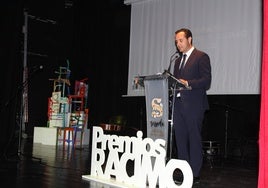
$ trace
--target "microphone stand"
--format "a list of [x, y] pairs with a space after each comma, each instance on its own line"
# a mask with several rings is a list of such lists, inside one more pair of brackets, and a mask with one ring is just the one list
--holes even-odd
[[224, 155], [224, 159], [226, 160], [228, 156], [228, 112], [229, 114], [228, 109], [226, 109], [225, 112], [225, 145], [224, 149], [225, 147], [224, 152], [225, 150]]
[[173, 140], [173, 124], [174, 126], [173, 122], [174, 110], [175, 99], [175, 95], [176, 87], [177, 83], [176, 82], [172, 88], [171, 87], [172, 93], [172, 101], [171, 105], [172, 105], [170, 117], [169, 123], [170, 121], [170, 138], [169, 149], [170, 147], [169, 152], [169, 156], [170, 160], [172, 158], [172, 154]]
[[170, 61], [168, 69], [168, 72], [170, 72], [172, 62], [174, 62], [179, 56], [178, 55], [178, 51], [177, 51], [173, 54], [172, 55], [170, 58]]
[[14, 127], [12, 131], [4, 152], [4, 156], [6, 157], [6, 152], [7, 154], [8, 147], [10, 147], [10, 142], [11, 144], [13, 137], [14, 139], [13, 134], [15, 134], [16, 129], [15, 127], [18, 123], [18, 129], [19, 127], [18, 134], [18, 141], [17, 156], [20, 160], [20, 156], [23, 155], [21, 151], [21, 139], [23, 138], [27, 138], [27, 136], [25, 137], [22, 136], [23, 132], [21, 131], [23, 131], [22, 126], [23, 128], [23, 123], [25, 123], [24, 119], [23, 121], [24, 115], [24, 104], [24, 91], [26, 87], [28, 87], [30, 80], [36, 73], [43, 69], [43, 67], [42, 65], [37, 68], [33, 69], [28, 75], [29, 75], [28, 78], [19, 85], [17, 91], [12, 95], [11, 96], [5, 104], [4, 107], [7, 108], [12, 100], [18, 100], [18, 96], [20, 95], [20, 111], [18, 115], [16, 109], [16, 115], [15, 117], [16, 119]]
[[11, 103], [11, 101], [15, 101], [15, 108], [16, 110], [18, 106], [17, 102], [19, 94], [20, 96], [20, 100], [21, 100], [19, 104], [20, 106], [20, 110], [19, 114], [17, 114], [18, 112], [19, 111], [15, 110], [15, 120], [16, 118], [15, 124], [12, 128], [9, 138], [3, 153], [4, 157], [8, 160], [7, 155], [8, 150], [11, 145], [12, 139], [16, 138], [16, 126], [18, 125], [19, 130], [18, 131], [18, 141], [17, 156], [19, 157], [21, 153], [21, 140], [22, 128], [23, 108], [24, 110], [23, 101], [23, 92], [24, 88], [28, 85], [28, 80], [25, 81], [20, 84], [22, 85], [19, 85], [17, 90], [7, 101], [1, 110], [1, 111], [7, 108]]
[[[189, 86], [186, 86], [178, 79], [172, 74], [167, 70], [164, 70], [164, 75], [167, 75], [174, 80], [176, 81], [173, 83], [173, 87], [171, 87], [172, 93], [172, 101], [171, 105], [172, 105], [170, 117], [170, 120], [168, 120], [170, 123], [170, 134], [169, 153], [169, 157], [171, 160], [172, 154], [173, 138], [173, 120], [174, 112], [174, 108], [176, 93], [177, 90], [189, 90], [193, 89]], [[184, 86], [182, 87], [178, 87], [178, 83], [182, 85]]]
[[[170, 112], [171, 111], [170, 115], [170, 119], [167, 121], [170, 122], [170, 133], [169, 137], [170, 135], [169, 144], [169, 159], [173, 158], [172, 157], [172, 153], [173, 139], [173, 113], [174, 109], [175, 97], [176, 85], [177, 85], [176, 83], [171, 85], [174, 85], [170, 87], [172, 92], [171, 94], [172, 100], [173, 101], [168, 103], [171, 104], [171, 109], [169, 108]], [[162, 74], [165, 74], [169, 76], [171, 75], [170, 71], [171, 67], [171, 65], [178, 57], [177, 53], [179, 52], [177, 51], [170, 57], [170, 61], [169, 65], [168, 70], [164, 70], [164, 73]]]

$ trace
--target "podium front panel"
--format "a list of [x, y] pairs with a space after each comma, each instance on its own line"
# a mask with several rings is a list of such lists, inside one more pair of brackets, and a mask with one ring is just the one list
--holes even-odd
[[150, 77], [146, 79], [144, 79], [145, 93], [146, 102], [147, 124], [147, 137], [152, 139], [154, 140], [159, 139], [163, 139], [167, 142], [166, 143], [165, 147], [167, 152], [168, 134], [168, 115], [169, 109], [168, 111], [169, 106], [168, 97], [168, 79], [165, 77]]

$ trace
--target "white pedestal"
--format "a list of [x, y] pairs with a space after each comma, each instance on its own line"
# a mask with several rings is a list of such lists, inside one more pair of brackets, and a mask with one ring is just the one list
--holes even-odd
[[[40, 143], [46, 145], [55, 145], [57, 144], [57, 128], [39, 127], [34, 127], [34, 136], [33, 143]], [[84, 132], [82, 143], [82, 145], [89, 145], [89, 141], [90, 133], [89, 129], [85, 129]], [[58, 145], [62, 145], [63, 144], [61, 140], [60, 142], [58, 142]], [[80, 138], [80, 132], [78, 132], [77, 138]], [[62, 136], [63, 135], [58, 135], [58, 139], [59, 138], [62, 140], [61, 138]]]
[[34, 127], [34, 137], [33, 142], [36, 143], [40, 143], [46, 145], [56, 145], [57, 133], [57, 128], [38, 127]]

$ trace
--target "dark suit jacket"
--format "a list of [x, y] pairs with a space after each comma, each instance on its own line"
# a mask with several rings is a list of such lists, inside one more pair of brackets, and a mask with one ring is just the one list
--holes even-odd
[[209, 56], [205, 53], [196, 49], [194, 49], [187, 61], [184, 67], [181, 71], [179, 70], [181, 59], [181, 57], [176, 60], [174, 67], [174, 76], [178, 79], [184, 79], [188, 81], [188, 85], [191, 86], [192, 90], [186, 90], [180, 91], [182, 104], [181, 108], [187, 113], [192, 114], [196, 112], [203, 112], [209, 108], [206, 91], [210, 88], [211, 80], [211, 69], [210, 60]]

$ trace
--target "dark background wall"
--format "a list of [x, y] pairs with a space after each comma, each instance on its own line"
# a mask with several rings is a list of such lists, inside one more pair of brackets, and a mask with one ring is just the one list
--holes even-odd
[[[11, 1], [1, 4], [0, 18], [1, 32], [0, 53], [1, 61], [1, 88], [0, 97], [2, 134], [0, 143], [1, 155], [12, 149], [16, 150], [18, 126], [21, 96], [23, 64], [23, 35], [22, 30], [24, 23], [23, 11], [25, 10], [34, 17], [29, 18], [28, 29], [28, 69], [43, 66], [42, 70], [30, 72], [30, 76], [27, 85], [29, 89], [29, 123], [26, 130], [30, 138], [33, 134], [33, 126], [47, 126], [47, 99], [51, 96], [52, 88], [52, 82], [48, 80], [57, 76], [54, 72], [61, 66], [66, 66], [67, 59], [70, 63], [71, 75], [71, 82], [88, 77], [89, 89], [88, 103], [89, 109], [89, 127], [108, 121], [111, 116], [120, 114], [126, 116], [128, 125], [146, 131], [146, 124], [145, 101], [144, 97], [121, 97], [127, 93], [130, 18], [131, 6], [124, 5], [122, 0], [91, 1], [75, 0], [49, 0], [43, 1], [25, 0]], [[205, 140], [217, 140], [224, 141], [227, 120], [229, 139], [252, 138], [257, 139], [259, 120], [260, 95], [210, 95], [209, 100], [211, 108], [206, 114], [203, 129], [203, 135]], [[54, 22], [43, 22], [39, 20], [47, 19]]]

